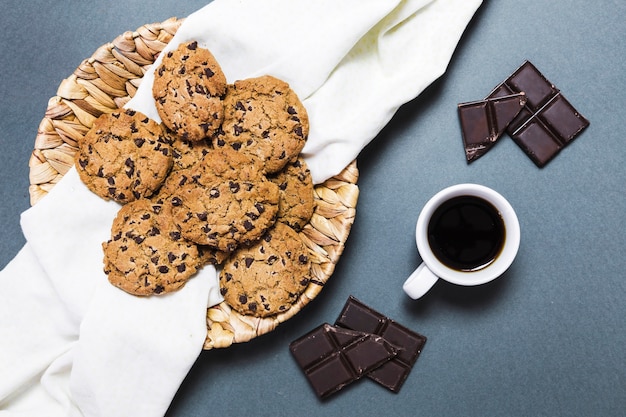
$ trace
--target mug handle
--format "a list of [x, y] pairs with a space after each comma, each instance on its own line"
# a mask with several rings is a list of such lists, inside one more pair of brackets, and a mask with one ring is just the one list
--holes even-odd
[[419, 299], [429, 291], [439, 278], [422, 262], [419, 267], [410, 275], [403, 285], [403, 289], [407, 295], [413, 299]]

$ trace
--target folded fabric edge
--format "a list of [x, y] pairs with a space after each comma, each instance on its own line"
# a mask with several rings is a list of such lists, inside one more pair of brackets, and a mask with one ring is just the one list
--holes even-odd
[[[305, 105], [312, 109], [319, 117], [311, 121], [311, 136], [320, 135], [326, 139], [307, 142], [303, 153], [317, 184], [339, 173], [341, 169], [357, 157], [365, 146], [375, 138], [396, 113], [400, 107], [418, 96], [433, 82], [444, 75], [461, 38], [482, 0], [435, 0], [410, 13], [400, 10], [395, 11], [403, 19], [388, 26], [382, 25], [368, 39], [364, 38], [335, 69], [325, 84], [305, 101]], [[412, 51], [422, 59], [407, 60], [407, 51]], [[432, 62], [424, 66], [427, 54], [433, 56]], [[350, 106], [351, 112], [341, 113], [344, 106]], [[342, 113], [341, 121], [328, 122]], [[351, 70], [355, 66], [361, 66], [358, 72]], [[334, 123], [336, 129], [326, 129]], [[342, 96], [343, 100], [338, 103], [337, 96]], [[337, 94], [343, 88], [346, 94]], [[326, 143], [325, 148], [318, 146]]]

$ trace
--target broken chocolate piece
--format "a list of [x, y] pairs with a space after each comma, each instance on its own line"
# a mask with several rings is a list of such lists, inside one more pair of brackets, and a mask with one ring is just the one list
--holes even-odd
[[369, 307], [351, 295], [347, 301], [335, 324], [348, 329], [379, 335], [397, 349], [397, 355], [377, 368], [371, 371], [367, 376], [393, 392], [397, 393], [404, 383], [427, 341], [426, 337], [407, 328]]
[[525, 61], [519, 68], [488, 95], [487, 99], [505, 96], [515, 93], [524, 92], [527, 98], [527, 102], [524, 108], [508, 127], [507, 132], [538, 167], [543, 167], [551, 160], [589, 125], [589, 121], [577, 111], [554, 85], [543, 76], [531, 62]]
[[466, 155], [467, 162], [470, 163], [477, 159], [486, 153], [504, 133], [510, 123], [520, 112], [526, 103], [526, 98], [524, 93], [519, 93], [511, 95], [491, 98], [483, 100], [458, 104], [458, 112], [462, 130], [462, 134]]
[[325, 323], [291, 343], [289, 347], [292, 354], [319, 398], [325, 398], [338, 391], [389, 360], [397, 354], [395, 348], [380, 336], [342, 328]]

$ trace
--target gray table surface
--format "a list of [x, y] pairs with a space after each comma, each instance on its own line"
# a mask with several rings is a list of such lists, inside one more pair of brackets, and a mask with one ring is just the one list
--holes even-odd
[[[325, 290], [303, 312], [268, 335], [242, 345], [202, 353], [171, 404], [169, 416], [248, 415], [574, 416], [623, 416], [626, 409], [626, 233], [626, 130], [623, 123], [626, 106], [626, 1], [486, 0], [467, 30], [446, 73], [416, 99], [402, 107], [391, 122], [358, 158], [360, 195], [356, 219], [343, 256]], [[204, 5], [205, 1], [83, 1], [5, 0], [0, 15], [0, 146], [0, 268], [5, 267], [25, 242], [19, 226], [19, 214], [28, 208], [28, 161], [39, 122], [59, 83], [100, 46], [125, 31], [174, 16], [183, 17]], [[500, 280], [476, 288], [461, 288], [439, 282], [425, 298], [415, 302], [402, 293], [402, 282], [419, 264], [413, 232], [419, 210], [431, 195], [447, 185], [472, 181], [492, 187], [509, 199], [521, 219], [522, 239], [517, 260]], [[430, 339], [401, 392], [395, 395], [368, 381], [363, 381], [320, 403], [288, 352], [288, 343], [323, 322], [333, 322], [350, 294]], [[456, 104], [482, 98], [526, 59], [531, 60], [591, 122], [591, 126], [544, 169], [538, 169], [507, 136], [486, 155], [469, 166], [464, 160]]]

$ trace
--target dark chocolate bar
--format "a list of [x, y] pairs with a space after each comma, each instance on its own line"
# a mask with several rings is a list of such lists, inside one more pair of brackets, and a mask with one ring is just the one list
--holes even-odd
[[338, 391], [389, 360], [396, 355], [396, 349], [380, 336], [338, 327], [325, 323], [290, 344], [290, 351], [319, 398], [325, 398]]
[[509, 125], [520, 112], [526, 103], [526, 98], [524, 92], [511, 95], [491, 98], [477, 101], [458, 104], [458, 111], [467, 162], [471, 163], [489, 151], [506, 130]]
[[371, 371], [367, 376], [393, 392], [398, 392], [404, 383], [427, 341], [426, 337], [403, 326], [366, 305], [354, 297], [350, 296], [335, 323], [338, 326], [353, 330], [380, 335], [397, 349], [397, 355], [377, 368]]
[[527, 101], [525, 107], [509, 125], [507, 132], [538, 167], [543, 167], [551, 160], [589, 125], [589, 121], [577, 111], [554, 85], [544, 77], [531, 62], [525, 61], [519, 68], [489, 94], [487, 99], [505, 96], [521, 92], [526, 93]]

